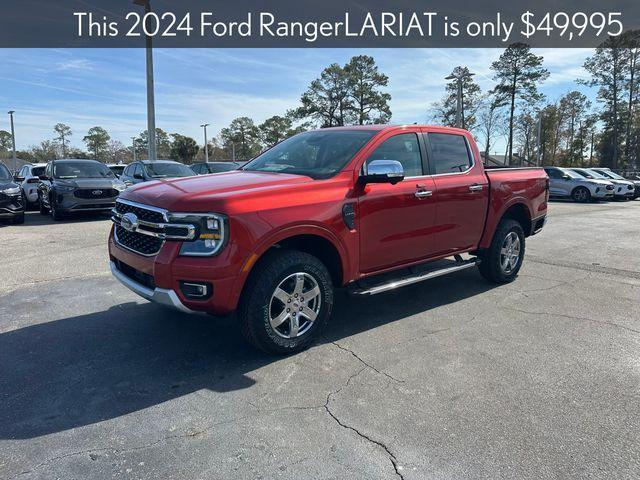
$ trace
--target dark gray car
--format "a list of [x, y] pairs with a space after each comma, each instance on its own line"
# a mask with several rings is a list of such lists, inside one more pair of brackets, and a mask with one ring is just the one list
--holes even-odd
[[51, 213], [54, 220], [60, 220], [69, 214], [86, 211], [101, 212], [99, 211], [109, 212], [115, 205], [115, 201], [118, 196], [126, 187], [105, 164], [94, 160], [65, 159], [52, 161], [47, 164], [45, 171], [38, 186], [38, 194], [41, 214]]
[[127, 166], [119, 178], [128, 186], [152, 180], [181, 177], [195, 176], [195, 173], [187, 166], [181, 163], [169, 160], [158, 160], [154, 161], [137, 161], [132, 163]]

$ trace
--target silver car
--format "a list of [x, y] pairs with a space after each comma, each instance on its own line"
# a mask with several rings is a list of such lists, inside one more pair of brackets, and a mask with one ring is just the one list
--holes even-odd
[[612, 199], [614, 195], [614, 185], [610, 182], [605, 180], [592, 178], [587, 178], [569, 169], [558, 167], [543, 167], [550, 178], [550, 196], [557, 197], [571, 198], [577, 202], [587, 202], [597, 200], [601, 200]]
[[583, 168], [572, 168], [571, 170], [588, 179], [610, 181], [614, 186], [614, 198], [621, 199], [632, 199], [634, 196], [635, 188], [633, 182], [626, 180], [620, 180], [608, 178], [607, 176], [593, 169]]
[[[603, 175], [612, 181], [621, 181], [630, 182], [633, 186], [633, 195], [631, 195], [631, 198], [635, 199], [640, 197], [640, 180], [631, 180], [627, 179], [616, 173], [612, 171], [608, 168], [594, 168], [592, 169]], [[627, 190], [632, 191], [628, 186]]]

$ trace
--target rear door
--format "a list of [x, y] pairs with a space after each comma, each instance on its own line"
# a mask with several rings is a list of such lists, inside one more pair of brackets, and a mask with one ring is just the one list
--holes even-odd
[[477, 246], [483, 233], [489, 198], [489, 184], [479, 157], [474, 154], [470, 143], [464, 135], [449, 132], [425, 130], [424, 135], [427, 147], [430, 168], [435, 183], [437, 208], [435, 226], [437, 232], [434, 236], [434, 249], [436, 255], [444, 255], [472, 249]]
[[550, 189], [549, 191], [551, 196], [566, 196], [570, 194], [571, 186], [571, 182], [564, 178], [564, 172], [556, 168], [545, 168], [545, 171], [549, 177], [550, 181], [549, 185]]
[[360, 271], [367, 273], [423, 259], [429, 255], [432, 250], [432, 237], [435, 218], [435, 205], [433, 200], [434, 182], [427, 174], [428, 165], [424, 159], [426, 153], [418, 131], [404, 131], [386, 136], [364, 162], [363, 170], [372, 160], [397, 160], [403, 165], [405, 179], [397, 184], [368, 184], [359, 200], [360, 234]]

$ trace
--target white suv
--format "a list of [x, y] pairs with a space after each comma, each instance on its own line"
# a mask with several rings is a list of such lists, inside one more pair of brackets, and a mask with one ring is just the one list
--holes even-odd
[[36, 163], [34, 164], [27, 164], [22, 167], [15, 176], [15, 181], [21, 185], [24, 193], [24, 197], [27, 204], [25, 207], [29, 205], [38, 205], [38, 190], [39, 176], [43, 174], [47, 163]]

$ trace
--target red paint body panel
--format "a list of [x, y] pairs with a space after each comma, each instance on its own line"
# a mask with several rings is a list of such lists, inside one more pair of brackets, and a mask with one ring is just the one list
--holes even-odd
[[[542, 169], [508, 169], [484, 172], [476, 144], [468, 132], [456, 129], [410, 125], [402, 127], [376, 126], [343, 128], [365, 128], [379, 131], [338, 174], [328, 180], [316, 180], [298, 175], [241, 171], [143, 183], [127, 190], [121, 198], [166, 209], [172, 212], [213, 212], [225, 214], [229, 220], [229, 242], [216, 257], [179, 257], [180, 242], [166, 241], [157, 257], [144, 257], [119, 247], [110, 236], [109, 250], [112, 257], [154, 277], [157, 287], [174, 289], [187, 308], [215, 313], [228, 313], [236, 308], [242, 290], [256, 259], [275, 244], [296, 235], [315, 235], [332, 244], [340, 259], [343, 285], [363, 277], [425, 261], [488, 246], [498, 222], [506, 210], [517, 203], [523, 203], [532, 219], [546, 214], [546, 175]], [[386, 139], [394, 135], [409, 132], [430, 132], [457, 133], [466, 136], [476, 162], [468, 172], [457, 174], [427, 175], [405, 179], [397, 184], [372, 184], [364, 186], [358, 182], [358, 173], [371, 152]], [[205, 301], [187, 301], [177, 285], [180, 280], [209, 281], [215, 286], [213, 296]], [[349, 231], [343, 220], [342, 208], [345, 203], [353, 203], [357, 212], [355, 228]], [[431, 190], [433, 195], [424, 200], [414, 197], [417, 190]], [[470, 192], [469, 185], [482, 185], [482, 191]]]

